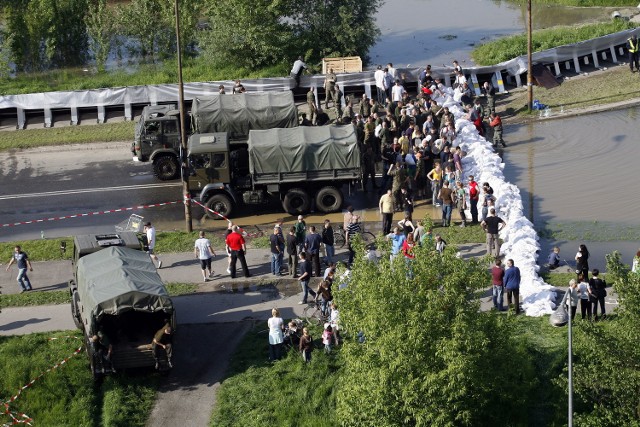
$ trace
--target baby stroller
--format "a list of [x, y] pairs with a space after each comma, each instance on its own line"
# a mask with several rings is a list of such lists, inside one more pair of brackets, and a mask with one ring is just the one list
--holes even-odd
[[285, 327], [284, 336], [283, 346], [286, 352], [291, 348], [298, 349], [298, 348], [304, 325], [302, 319], [292, 319], [290, 323]]

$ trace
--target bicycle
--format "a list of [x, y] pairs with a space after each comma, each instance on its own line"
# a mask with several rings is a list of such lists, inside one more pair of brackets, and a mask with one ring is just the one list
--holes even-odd
[[[345, 232], [343, 225], [338, 226], [339, 231], [334, 232], [334, 247], [339, 249], [344, 247], [346, 243]], [[364, 244], [367, 248], [376, 241], [376, 236], [372, 233], [367, 231], [363, 231], [359, 233]]]
[[306, 306], [303, 311], [303, 316], [308, 324], [315, 325], [322, 325], [329, 321], [329, 314], [322, 313], [322, 307], [319, 301], [315, 301]]

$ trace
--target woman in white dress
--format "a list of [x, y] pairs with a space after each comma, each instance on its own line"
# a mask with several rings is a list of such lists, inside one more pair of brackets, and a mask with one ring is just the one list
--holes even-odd
[[283, 320], [280, 316], [279, 310], [273, 307], [272, 312], [272, 317], [268, 320], [269, 334], [269, 346], [270, 354], [269, 359], [272, 361], [279, 360], [281, 355], [281, 347], [284, 339], [283, 334], [284, 328], [284, 324]]

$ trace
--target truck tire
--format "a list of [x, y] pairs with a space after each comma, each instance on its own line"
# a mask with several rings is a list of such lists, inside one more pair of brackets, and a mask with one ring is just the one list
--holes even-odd
[[83, 330], [83, 326], [80, 315], [79, 306], [79, 295], [77, 291], [74, 291], [72, 295], [72, 300], [71, 305], [72, 315], [74, 322], [74, 323], [78, 329]]
[[341, 191], [337, 188], [332, 186], [327, 186], [320, 189], [317, 193], [315, 197], [315, 203], [316, 209], [323, 213], [327, 213], [336, 212], [340, 210], [342, 206], [343, 202], [343, 195]]
[[[205, 206], [210, 209], [217, 212], [227, 218], [230, 216], [233, 210], [233, 204], [229, 197], [223, 194], [215, 194], [206, 201]], [[206, 214], [208, 218], [216, 220], [221, 220], [223, 218], [207, 210]]]
[[171, 180], [178, 178], [180, 171], [177, 158], [175, 156], [167, 155], [162, 155], [155, 159], [153, 164], [155, 176], [160, 180], [164, 181]]
[[282, 203], [284, 210], [288, 213], [292, 215], [298, 215], [306, 213], [310, 210], [311, 204], [311, 199], [308, 193], [303, 189], [297, 188], [293, 188], [288, 191], [285, 195]]

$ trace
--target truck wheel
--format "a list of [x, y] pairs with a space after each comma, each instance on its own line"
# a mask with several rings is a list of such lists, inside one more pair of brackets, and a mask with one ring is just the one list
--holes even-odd
[[293, 188], [288, 191], [285, 195], [282, 203], [284, 210], [288, 213], [292, 215], [298, 215], [306, 213], [310, 210], [311, 205], [311, 201], [310, 197], [306, 191], [302, 189], [298, 188]]
[[[206, 204], [205, 202], [206, 207], [218, 213], [227, 218], [231, 215], [233, 207], [232, 201], [226, 195], [222, 194], [215, 194], [207, 200]], [[217, 220], [224, 219], [219, 216], [207, 210], [206, 213], [207, 217], [211, 219]]]
[[179, 167], [178, 162], [176, 157], [168, 155], [164, 155], [157, 158], [154, 162], [154, 173], [157, 178], [164, 181], [171, 180], [178, 178], [179, 174]]
[[328, 186], [320, 189], [317, 193], [315, 197], [315, 201], [316, 209], [324, 213], [336, 212], [340, 210], [342, 206], [343, 202], [343, 195], [341, 191], [337, 188], [332, 186]]
[[72, 295], [72, 300], [71, 305], [72, 315], [74, 322], [74, 323], [78, 329], [82, 330], [83, 329], [83, 325], [81, 319], [79, 309], [79, 295], [77, 291], [74, 291]]

